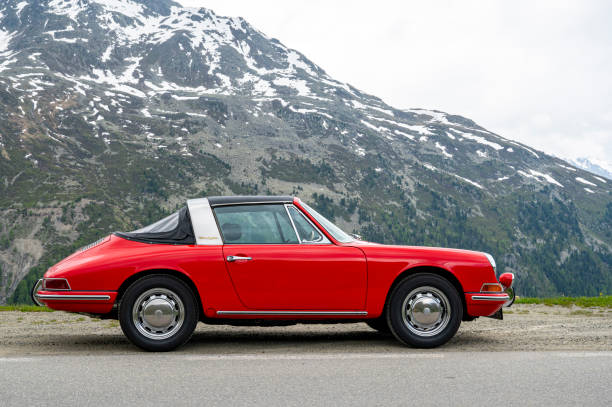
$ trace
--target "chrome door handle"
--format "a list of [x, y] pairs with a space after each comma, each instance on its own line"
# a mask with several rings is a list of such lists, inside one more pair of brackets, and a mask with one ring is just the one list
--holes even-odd
[[232, 262], [240, 260], [243, 260], [248, 261], [252, 260], [252, 257], [234, 256], [227, 256], [227, 260], [228, 262]]

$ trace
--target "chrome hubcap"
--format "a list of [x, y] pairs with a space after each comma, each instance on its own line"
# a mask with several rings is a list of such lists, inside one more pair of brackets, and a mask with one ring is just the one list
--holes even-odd
[[406, 297], [403, 303], [402, 310], [402, 314], [403, 320], [407, 328], [412, 332], [420, 336], [427, 337], [434, 336], [440, 333], [448, 325], [451, 310], [448, 298], [442, 291], [434, 287], [428, 286], [424, 286], [411, 291]]
[[139, 296], [134, 305], [132, 314], [133, 322], [138, 331], [145, 336], [151, 339], [159, 340], [166, 339], [172, 336], [179, 330], [183, 323], [184, 319], [184, 306], [180, 298], [173, 291], [163, 288], [155, 288], [147, 291]]

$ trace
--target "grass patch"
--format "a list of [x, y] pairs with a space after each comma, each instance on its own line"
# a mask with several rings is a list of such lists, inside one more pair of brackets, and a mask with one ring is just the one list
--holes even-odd
[[576, 315], [589, 316], [593, 316], [593, 311], [587, 310], [575, 310], [571, 312], [570, 315]]
[[516, 303], [519, 304], [541, 304], [549, 306], [558, 305], [568, 307], [575, 305], [581, 307], [597, 307], [612, 308], [612, 296], [600, 296], [598, 297], [565, 297], [543, 298], [528, 297], [522, 298], [517, 298]]
[[25, 312], [53, 312], [55, 311], [47, 307], [44, 307], [32, 305], [2, 305], [0, 308], [0, 312], [14, 311]]

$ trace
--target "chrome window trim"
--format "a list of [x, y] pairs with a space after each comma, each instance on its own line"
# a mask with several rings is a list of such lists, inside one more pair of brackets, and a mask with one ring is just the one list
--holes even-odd
[[364, 316], [368, 315], [367, 311], [288, 311], [282, 310], [284, 311], [216, 311], [217, 315], [283, 315], [315, 315], [313, 316], [321, 315], [325, 316], [342, 315], [353, 315]]
[[[322, 231], [315, 225], [313, 223], [309, 218], [302, 213], [299, 208], [292, 204], [284, 204], [285, 208], [293, 226], [296, 234], [300, 243], [301, 244], [314, 245], [329, 244], [333, 244]], [[290, 213], [288, 207], [292, 207], [318, 232], [323, 239], [323, 241], [317, 242], [302, 242], [302, 241], [296, 228]]]
[[73, 295], [62, 295], [40, 294], [34, 294], [38, 299], [47, 300], [91, 300], [95, 301], [102, 300], [106, 301], [110, 300], [110, 295], [87, 295], [83, 294]]
[[[326, 231], [334, 240], [340, 243], [351, 243], [356, 240], [351, 234], [346, 232], [339, 227], [333, 222], [321, 214], [304, 202], [296, 198], [297, 200], [302, 206], [303, 211], [312, 217], [320, 224], [322, 229]], [[322, 222], [319, 221], [308, 209], [309, 208], [318, 213], [318, 215], [325, 219], [325, 220], [338, 229], [345, 235], [346, 235], [352, 240], [346, 241], [342, 241], [337, 238], [334, 234], [329, 231], [329, 228], [325, 228]]]
[[231, 206], [250, 205], [256, 205], [277, 204], [288, 204], [288, 202], [286, 201], [266, 201], [264, 202], [244, 202], [226, 203], [210, 205], [213, 208], [225, 206]]
[[300, 237], [294, 222], [289, 212], [288, 205], [290, 204], [284, 204], [284, 207], [291, 224], [298, 240], [298, 244], [302, 244], [301, 237]]
[[299, 236], [292, 221], [290, 216], [285, 207], [286, 212], [298, 240], [298, 243], [233, 243], [225, 242], [222, 234], [221, 227], [219, 223], [215, 209], [219, 207], [233, 206], [244, 205], [252, 205], [250, 206], [259, 205], [286, 205], [286, 200], [281, 202], [274, 202], [252, 203], [228, 204], [216, 205], [211, 207], [211, 213], [212, 213], [223, 245], [279, 245], [286, 246], [298, 244], [301, 244]]

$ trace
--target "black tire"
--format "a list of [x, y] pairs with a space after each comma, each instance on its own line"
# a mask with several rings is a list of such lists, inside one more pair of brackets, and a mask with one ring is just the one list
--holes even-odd
[[366, 320], [365, 322], [368, 326], [377, 331], [384, 334], [390, 334], [391, 332], [385, 315], [382, 316], [378, 318]]
[[[148, 351], [170, 351], [186, 343], [193, 334], [199, 318], [199, 310], [198, 303], [194, 294], [190, 287], [182, 281], [169, 275], [158, 275], [145, 276], [133, 283], [126, 291], [122, 299], [119, 309], [119, 319], [122, 330], [128, 339], [137, 346]], [[135, 307], [137, 301], [139, 305]]]
[[457, 290], [448, 280], [435, 274], [425, 273], [419, 273], [405, 278], [394, 288], [388, 300], [387, 307], [387, 321], [393, 335], [401, 342], [410, 346], [422, 348], [431, 348], [439, 346], [450, 340], [456, 333], [461, 323], [463, 314], [463, 306]]

